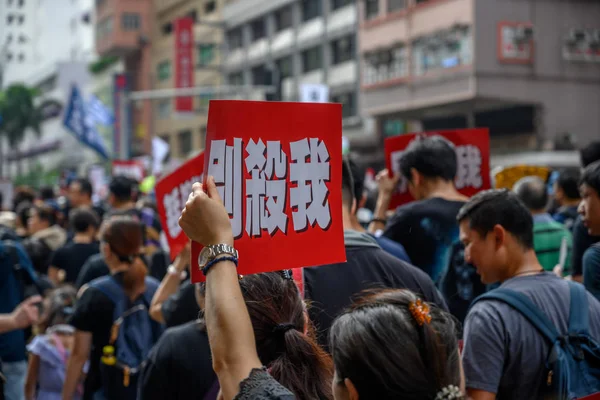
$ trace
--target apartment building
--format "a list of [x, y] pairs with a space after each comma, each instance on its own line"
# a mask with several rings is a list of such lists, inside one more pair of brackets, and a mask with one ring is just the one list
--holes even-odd
[[154, 89], [170, 89], [176, 87], [176, 53], [175, 20], [189, 16], [194, 22], [193, 34], [194, 40], [193, 62], [194, 66], [193, 86], [199, 86], [216, 89], [214, 93], [209, 92], [193, 98], [193, 111], [185, 113], [177, 112], [175, 106], [175, 98], [161, 98], [153, 101], [154, 113], [154, 133], [170, 144], [170, 157], [184, 160], [204, 148], [208, 107], [209, 99], [217, 97], [218, 87], [222, 84], [221, 57], [224, 32], [221, 17], [221, 10], [225, 0], [154, 0], [155, 16], [156, 23], [152, 35], [152, 80]]
[[299, 101], [302, 84], [319, 84], [328, 86], [329, 101], [343, 103], [343, 127], [345, 136], [354, 137], [361, 135], [366, 128], [361, 115], [356, 37], [358, 17], [356, 2], [352, 0], [236, 0], [227, 2], [223, 11], [226, 33], [227, 55], [223, 66], [228, 85], [262, 85], [267, 83], [266, 71], [276, 66], [282, 80], [282, 101]]
[[553, 149], [561, 141], [575, 141], [578, 146], [598, 138], [600, 127], [600, 2], [591, 0], [558, 1], [510, 0], [361, 0], [359, 33], [363, 111], [376, 119], [379, 138], [406, 132], [405, 121], [417, 121], [420, 129], [429, 130], [483, 126], [491, 129], [493, 150]]

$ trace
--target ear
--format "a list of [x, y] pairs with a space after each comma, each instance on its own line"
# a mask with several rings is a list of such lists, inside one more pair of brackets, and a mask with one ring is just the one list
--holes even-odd
[[419, 184], [421, 179], [421, 175], [415, 168], [411, 168], [410, 171], [410, 182], [415, 186]]
[[367, 200], [367, 196], [363, 193], [363, 194], [358, 205], [358, 208], [364, 208], [366, 204]]
[[359, 399], [359, 395], [357, 390], [352, 381], [348, 378], [347, 378], [345, 379], [344, 380], [344, 384], [347, 390], [349, 400], [357, 400]]
[[505, 244], [506, 238], [506, 232], [504, 228], [500, 225], [496, 224], [493, 229], [493, 232], [495, 240], [495, 245], [496, 249], [500, 248], [501, 246]]

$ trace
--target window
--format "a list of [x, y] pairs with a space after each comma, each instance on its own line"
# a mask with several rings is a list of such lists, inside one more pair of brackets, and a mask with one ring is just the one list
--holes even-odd
[[287, 56], [276, 61], [276, 64], [280, 74], [280, 77], [282, 80], [287, 78], [293, 76], [293, 71], [292, 56]]
[[265, 35], [265, 21], [262, 17], [250, 23], [251, 32], [252, 38], [251, 40], [255, 41], [260, 39], [264, 37]]
[[13, 0], [7, 0], [7, 4], [8, 6], [12, 6]]
[[252, 68], [251, 72], [252, 78], [252, 84], [255, 85], [264, 85], [265, 83], [265, 70], [264, 66], [257, 66], [259, 67]]
[[392, 12], [404, 9], [407, 7], [407, 0], [388, 0], [388, 9], [387, 11], [391, 13]]
[[171, 114], [171, 100], [169, 99], [162, 99], [157, 102], [157, 112], [159, 119], [166, 119], [170, 118]]
[[378, 51], [365, 55], [363, 73], [363, 80], [364, 84], [372, 84], [382, 82], [407, 76], [408, 72], [407, 49], [402, 44], [394, 47]]
[[301, 4], [302, 8], [302, 15], [303, 21], [307, 21], [320, 16], [321, 14], [321, 0], [302, 0]]
[[27, 37], [25, 35], [21, 34], [22, 35], [19, 35], [18, 43], [22, 44], [27, 42]]
[[205, 3], [204, 10], [205, 14], [209, 14], [215, 11], [216, 9], [216, 2], [214, 1], [209, 1]]
[[244, 85], [244, 79], [243, 72], [240, 71], [240, 72], [229, 74], [228, 79], [229, 84], [233, 86], [239, 86]]
[[25, 57], [24, 53], [20, 53], [18, 56], [18, 60], [19, 62], [23, 62], [25, 61]]
[[285, 29], [292, 27], [293, 23], [292, 16], [292, 10], [291, 6], [287, 6], [276, 11], [274, 16], [275, 20], [275, 31], [278, 32]]
[[19, 0], [18, 2], [18, 6], [21, 7], [23, 7], [25, 4], [25, 0]]
[[192, 149], [192, 132], [189, 130], [185, 130], [187, 131], [183, 131], [179, 132], [178, 136], [179, 142], [179, 155], [182, 156], [186, 156]]
[[7, 61], [11, 61], [13, 57], [12, 53], [11, 52], [7, 52], [6, 55], [6, 59]]
[[379, 14], [379, 0], [365, 0], [365, 19], [371, 19], [376, 18]]
[[356, 95], [353, 91], [348, 93], [340, 94], [341, 95], [332, 96], [331, 102], [336, 103], [342, 103], [342, 118], [346, 118], [354, 116], [357, 114], [356, 105]]
[[452, 68], [461, 65], [466, 65], [472, 63], [472, 39], [470, 29], [454, 29], [456, 30], [443, 31], [430, 36], [421, 38], [413, 43], [413, 68], [416, 75], [423, 75], [429, 71], [437, 69]]
[[312, 48], [303, 52], [302, 53], [303, 72], [309, 72], [318, 69], [322, 67], [322, 55], [321, 46], [316, 47]]
[[12, 23], [14, 16], [10, 14], [8, 15], [7, 16], [7, 23], [8, 25], [12, 24]]
[[160, 62], [157, 66], [157, 76], [159, 81], [163, 81], [169, 79], [171, 75], [171, 64], [169, 60], [168, 60]]
[[196, 11], [195, 9], [190, 11], [186, 14], [186, 18], [187, 17], [191, 18], [194, 22], [194, 23], [198, 22], [197, 9]]
[[355, 51], [354, 46], [354, 36], [348, 36], [343, 38], [333, 41], [331, 45], [332, 47], [332, 51], [333, 65], [339, 64], [350, 60], [354, 59], [354, 55]]
[[214, 97], [212, 93], [204, 93], [199, 96], [200, 107], [203, 108], [207, 108], [209, 105], [210, 100]]
[[354, 3], [354, 0], [332, 0], [332, 10], [336, 10], [337, 9], [353, 3]]
[[13, 39], [13, 35], [12, 34], [8, 34], [6, 39], [6, 43], [10, 44], [11, 43]]
[[137, 30], [139, 29], [141, 24], [140, 15], [136, 13], [123, 13], [122, 16], [122, 28], [127, 31], [132, 31]]
[[25, 17], [23, 15], [19, 15], [21, 16], [18, 16], [18, 21], [19, 25], [21, 25], [24, 23]]
[[170, 35], [173, 31], [173, 25], [170, 21], [169, 23], [164, 24], [161, 28], [163, 35]]
[[203, 44], [198, 47], [198, 64], [201, 66], [206, 66], [212, 63], [214, 59], [215, 53], [214, 55], [215, 48], [215, 44]]
[[234, 50], [242, 47], [243, 45], [242, 36], [242, 32], [241, 28], [237, 28], [232, 30], [227, 33], [227, 40], [229, 48], [229, 50]]

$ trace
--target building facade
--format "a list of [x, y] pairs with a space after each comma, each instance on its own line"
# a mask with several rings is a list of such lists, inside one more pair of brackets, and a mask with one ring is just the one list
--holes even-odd
[[236, 0], [227, 2], [223, 12], [226, 29], [226, 43], [227, 55], [223, 66], [228, 85], [263, 85], [267, 83], [267, 71], [275, 66], [282, 80], [282, 101], [299, 101], [303, 84], [313, 84], [326, 85], [329, 92], [328, 101], [342, 103], [344, 136], [356, 137], [368, 130], [368, 125], [361, 116], [359, 89], [359, 70], [357, 60], [357, 30], [358, 16], [356, 2], [351, 0], [272, 0], [268, 1], [254, 0]]
[[175, 159], [184, 160], [204, 148], [208, 107], [209, 100], [218, 96], [218, 89], [222, 84], [222, 74], [221, 70], [222, 58], [223, 29], [221, 11], [225, 0], [154, 0], [155, 24], [152, 35], [152, 66], [151, 73], [154, 89], [171, 89], [176, 87], [176, 45], [175, 24], [178, 19], [187, 17], [193, 20], [193, 86], [207, 88], [207, 92], [193, 97], [192, 112], [181, 113], [175, 110], [176, 97], [163, 97], [152, 101], [154, 112], [154, 134], [166, 141], [170, 146], [170, 156]]
[[376, 118], [379, 138], [404, 133], [406, 121], [417, 121], [418, 129], [431, 130], [484, 126], [490, 128], [493, 150], [553, 149], [560, 140], [575, 141], [579, 146], [599, 137], [600, 115], [597, 111], [600, 101], [600, 2], [583, 0], [565, 2], [557, 0], [540, 1], [474, 0], [361, 0], [360, 5], [360, 58], [362, 66], [361, 82], [364, 112]]

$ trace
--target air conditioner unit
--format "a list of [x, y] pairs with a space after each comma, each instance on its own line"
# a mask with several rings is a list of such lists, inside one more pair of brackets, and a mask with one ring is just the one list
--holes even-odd
[[515, 39], [516, 41], [521, 43], [526, 42], [533, 39], [534, 31], [533, 27], [528, 25], [520, 25], [516, 27], [515, 32]]
[[585, 30], [581, 29], [571, 29], [568, 34], [566, 40], [567, 43], [577, 43], [585, 41], [587, 37], [587, 33]]

